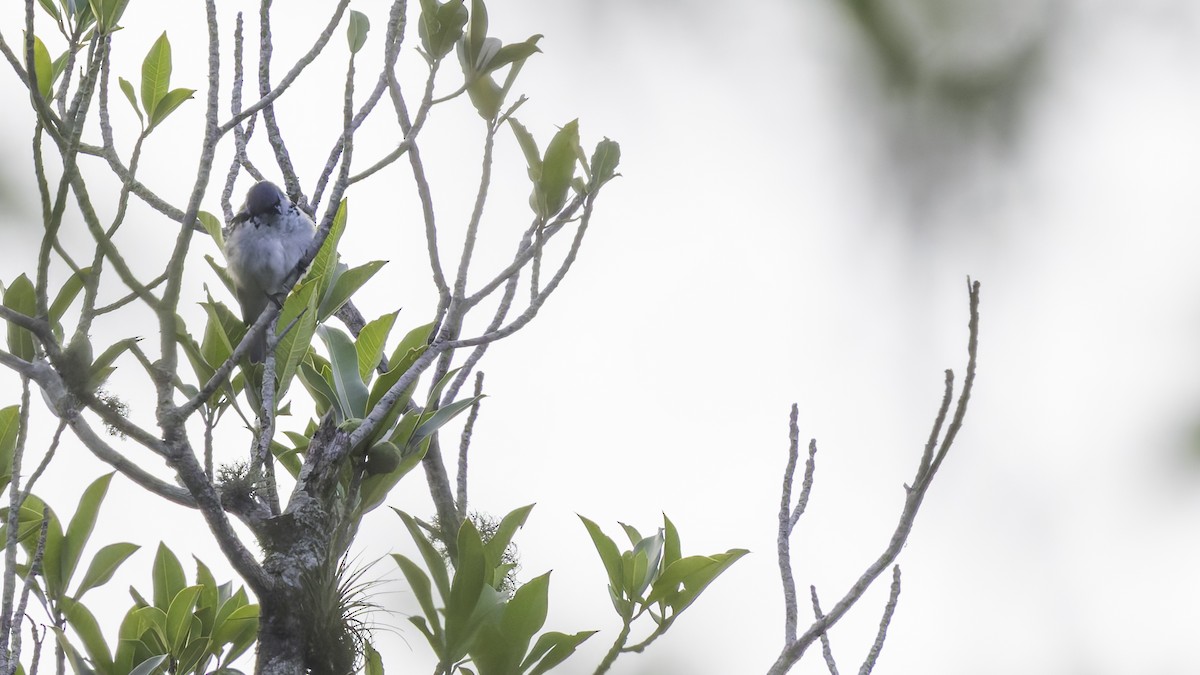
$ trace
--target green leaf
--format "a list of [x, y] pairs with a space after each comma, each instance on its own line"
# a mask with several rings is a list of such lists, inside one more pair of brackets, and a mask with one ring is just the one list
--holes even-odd
[[137, 102], [133, 86], [130, 82], [123, 78], [118, 77], [119, 86], [135, 112], [140, 122], [144, 124], [144, 118], [141, 110]]
[[338, 403], [338, 398], [330, 381], [324, 377], [324, 372], [328, 372], [332, 379], [332, 371], [318, 372], [309, 362], [302, 362], [297, 372], [304, 387], [316, 400], [318, 411], [322, 416], [328, 408], [334, 408], [336, 412], [334, 423], [341, 424], [344, 420], [341, 407]]
[[254, 603], [237, 607], [220, 622], [214, 630], [213, 641], [215, 645], [231, 644], [244, 649], [243, 645], [248, 646], [246, 635], [252, 640], [259, 624], [259, 606]]
[[481, 118], [485, 120], [493, 120], [499, 112], [504, 99], [503, 92], [501, 88], [490, 75], [485, 74], [477, 77], [467, 85], [467, 93], [471, 101]]
[[457, 541], [457, 557], [454, 577], [451, 583], [450, 595], [446, 602], [446, 629], [447, 643], [452, 654], [465, 649], [470, 636], [469, 630], [470, 620], [484, 587], [487, 573], [482, 541], [477, 529], [470, 520], [465, 520], [459, 530]]
[[150, 128], [154, 128], [163, 121], [177, 108], [184, 102], [193, 98], [196, 90], [181, 88], [168, 91], [158, 102], [151, 117]]
[[85, 279], [91, 273], [91, 267], [81, 269], [78, 273], [73, 273], [64, 284], [59, 291], [48, 310], [48, 317], [50, 321], [57, 322], [61, 320], [67, 310], [83, 288]]
[[484, 397], [480, 395], [457, 401], [439, 409], [425, 420], [416, 428], [408, 442], [410, 445], [421, 441], [430, 436], [459, 414]]
[[370, 375], [379, 363], [388, 337], [399, 312], [393, 312], [384, 315], [370, 322], [363, 327], [355, 341], [355, 347], [357, 352], [359, 367], [359, 374], [363, 381], [369, 381]]
[[280, 340], [276, 350], [277, 386], [277, 401], [283, 400], [300, 361], [307, 355], [316, 328], [317, 282], [306, 280], [285, 300], [278, 323], [280, 332], [298, 318], [294, 327]]
[[661, 598], [666, 600], [675, 615], [680, 613], [694, 602], [713, 580], [749, 551], [742, 549], [731, 549], [725, 553], [708, 556], [692, 556], [678, 560], [668, 567], [654, 584], [651, 596], [647, 600], [648, 604], [656, 601]]
[[171, 58], [171, 47], [165, 30], [151, 47], [143, 62], [141, 88], [141, 103], [153, 127], [159, 102], [165, 97], [169, 89], [170, 77], [172, 69]]
[[36, 77], [38, 91], [42, 98], [48, 101], [51, 99], [53, 80], [52, 72], [53, 68], [52, 60], [44, 43], [35, 34], [34, 39], [34, 65], [33, 72]]
[[63, 609], [65, 618], [80, 639], [88, 658], [103, 671], [111, 670], [113, 662], [112, 656], [95, 617], [83, 604], [68, 598], [61, 598], [59, 607]]
[[57, 8], [53, 3], [52, 0], [37, 0], [41, 6], [50, 16], [56, 20], [56, 22], [61, 21], [61, 18]]
[[[3, 306], [31, 318], [36, 315], [35, 287], [24, 273], [15, 279], [5, 291], [3, 298]], [[9, 352], [18, 358], [28, 361], [32, 361], [35, 355], [33, 334], [27, 330], [10, 322], [8, 326], [7, 342]]]
[[615, 172], [620, 160], [620, 147], [618, 143], [605, 137], [596, 147], [591, 158], [591, 176], [588, 186], [588, 192], [593, 192], [617, 175]]
[[225, 305], [216, 301], [209, 295], [207, 301], [201, 304], [207, 315], [207, 319], [200, 349], [200, 353], [207, 364], [215, 366], [224, 362], [231, 354], [246, 332], [246, 328], [242, 321]]
[[165, 612], [176, 595], [185, 588], [186, 581], [182, 567], [177, 557], [164, 543], [160, 542], [153, 564], [153, 589], [154, 607]]
[[490, 73], [512, 63], [525, 60], [532, 55], [541, 52], [536, 43], [544, 36], [536, 35], [523, 42], [506, 45], [500, 48], [488, 62], [482, 72]]
[[359, 374], [357, 352], [354, 344], [346, 333], [327, 325], [318, 327], [318, 333], [328, 348], [333, 375], [333, 383], [338, 402], [345, 418], [366, 417], [365, 409], [368, 396], [368, 391]]
[[463, 34], [463, 29], [468, 20], [468, 12], [462, 0], [451, 0], [440, 6], [435, 0], [421, 0], [422, 10], [418, 31], [423, 45], [430, 58], [436, 61], [442, 59], [452, 50]]
[[224, 250], [223, 228], [219, 219], [212, 213], [205, 211], [198, 211], [197, 218], [203, 228], [216, 243], [219, 249]]
[[502, 631], [509, 643], [519, 646], [519, 653], [524, 654], [532, 638], [544, 625], [548, 611], [549, 571], [527, 582], [518, 589], [506, 606], [501, 625]]
[[542, 170], [541, 154], [534, 138], [522, 124], [511, 116], [508, 121], [511, 128], [526, 159], [528, 168], [528, 175], [531, 181], [536, 185], [540, 178]]
[[446, 568], [446, 564], [440, 553], [433, 546], [413, 518], [408, 514], [398, 509], [393, 508], [404, 524], [422, 556], [426, 569], [428, 570], [441, 599], [445, 602], [450, 595], [450, 583]]
[[615, 594], [620, 594], [623, 588], [622, 579], [622, 556], [617, 546], [599, 527], [596, 523], [580, 515], [581, 520], [585, 526], [602, 561], [609, 579], [610, 587]]
[[306, 277], [306, 283], [310, 280], [318, 285], [321, 297], [326, 295], [334, 280], [337, 264], [337, 247], [344, 232], [348, 218], [348, 201], [343, 198], [336, 213], [328, 235], [314, 259]]
[[517, 530], [523, 526], [532, 510], [535, 504], [530, 504], [514, 510], [504, 516], [492, 537], [485, 544], [485, 550], [489, 564], [496, 565], [502, 560], [504, 552], [512, 540]]
[[6, 488], [11, 479], [13, 456], [15, 451], [19, 428], [19, 418], [20, 408], [16, 405], [0, 409], [0, 493]]
[[483, 47], [483, 43], [487, 37], [488, 23], [488, 17], [486, 7], [483, 0], [471, 0], [470, 23], [464, 42], [467, 47], [467, 54], [471, 63], [476, 62]]
[[384, 669], [381, 655], [375, 649], [368, 640], [363, 642], [364, 657], [364, 675], [384, 675]]
[[431, 593], [431, 583], [428, 577], [415, 562], [400, 554], [391, 554], [400, 568], [413, 594], [420, 604], [424, 617], [431, 629], [430, 637], [436, 639], [436, 644], [432, 644], [438, 653], [444, 647], [439, 613]]
[[322, 322], [336, 312], [368, 281], [385, 265], [388, 261], [372, 261], [365, 264], [346, 270], [338, 276], [321, 302], [319, 316]]
[[663, 514], [664, 526], [664, 542], [662, 566], [665, 569], [681, 558], [681, 545], [678, 532], [674, 524], [665, 514]]
[[542, 164], [542, 172], [537, 184], [537, 214], [543, 219], [548, 219], [560, 211], [565, 204], [577, 161], [577, 148], [579, 144], [578, 120], [573, 120], [561, 128], [548, 145]]
[[540, 636], [524, 662], [520, 665], [520, 670], [524, 671], [530, 668], [529, 675], [542, 675], [560, 664], [573, 654], [579, 645], [598, 631], [584, 631], [572, 635], [556, 632], [549, 632]]
[[203, 587], [198, 585], [182, 589], [172, 600], [168, 609], [165, 630], [168, 643], [171, 653], [176, 655], [180, 654], [187, 641], [193, 616], [193, 611]]
[[115, 472], [110, 472], [97, 479], [85, 489], [66, 531], [61, 560], [61, 576], [63, 589], [68, 586], [76, 568], [84, 547], [93, 530], [99, 510]]
[[[95, 17], [98, 29], [101, 34], [108, 34], [115, 31], [129, 0], [89, 0], [91, 10]], [[79, 23], [83, 25], [82, 11]]]
[[364, 13], [351, 9], [347, 31], [347, 36], [350, 52], [354, 54], [361, 50], [366, 41], [370, 26], [368, 17]]
[[161, 654], [162, 655], [153, 656], [145, 660], [136, 666], [128, 675], [150, 675], [155, 672], [169, 659], [169, 655]]
[[385, 374], [378, 377], [372, 387], [368, 402], [367, 409], [371, 410], [393, 385], [419, 357], [425, 348], [434, 327], [434, 323], [429, 323], [410, 330], [396, 347], [389, 360], [389, 371]]

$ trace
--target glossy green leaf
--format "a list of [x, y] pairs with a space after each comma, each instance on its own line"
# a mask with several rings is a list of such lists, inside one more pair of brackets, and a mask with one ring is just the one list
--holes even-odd
[[369, 381], [370, 375], [380, 362], [386, 342], [399, 312], [393, 312], [384, 315], [366, 324], [360, 332], [355, 341], [355, 346], [358, 358], [360, 378], [364, 381]]
[[503, 554], [511, 542], [517, 530], [521, 528], [525, 523], [535, 504], [530, 504], [515, 509], [504, 516], [492, 537], [485, 544], [485, 550], [489, 564], [496, 566], [503, 558]]
[[426, 346], [434, 325], [430, 323], [411, 329], [396, 347], [389, 360], [389, 369], [387, 373], [378, 377], [372, 386], [366, 409], [371, 410], [391, 387], [408, 369], [422, 353]]
[[365, 44], [370, 27], [369, 19], [364, 13], [355, 10], [351, 10], [347, 30], [347, 40], [351, 54], [358, 53]]
[[168, 92], [158, 101], [150, 120], [149, 128], [154, 128], [163, 121], [176, 109], [186, 101], [192, 99], [195, 93], [193, 89], [178, 88]]
[[396, 513], [400, 517], [422, 556], [425, 565], [443, 602], [450, 596], [450, 583], [446, 568], [446, 564], [440, 553], [433, 546], [414, 518], [401, 510], [393, 508]]
[[152, 127], [159, 103], [166, 95], [169, 90], [170, 78], [172, 69], [170, 44], [165, 30], [151, 47], [143, 62], [141, 88], [141, 102]]
[[161, 655], [153, 656], [138, 664], [128, 675], [150, 675], [158, 670], [169, 659], [169, 655], [163, 654]]
[[63, 588], [68, 586], [77, 566], [83, 550], [93, 530], [99, 510], [115, 472], [110, 472], [93, 481], [83, 492], [75, 512], [67, 528], [60, 562]]
[[400, 554], [391, 554], [400, 568], [414, 596], [418, 601], [431, 632], [429, 636], [436, 640], [435, 651], [439, 651], [442, 646], [442, 631], [439, 612], [432, 596], [430, 579], [415, 562]]
[[[6, 289], [3, 298], [3, 306], [11, 310], [32, 318], [36, 315], [35, 289], [32, 283], [25, 274], [21, 274]], [[18, 358], [28, 361], [32, 361], [35, 355], [33, 334], [9, 321], [8, 326], [7, 342], [9, 352]]]
[[502, 632], [512, 645], [519, 645], [519, 652], [523, 655], [533, 637], [544, 625], [547, 615], [550, 571], [522, 584], [513, 595], [505, 609], [502, 621]]
[[[118, 24], [128, 4], [128, 0], [89, 0], [90, 9], [95, 18], [99, 32], [103, 34], [109, 34], [118, 28]], [[79, 24], [84, 26], [82, 11]]]
[[39, 4], [50, 16], [56, 20], [56, 22], [61, 20], [59, 12], [52, 0], [38, 0]]
[[34, 35], [34, 67], [33, 71], [37, 79], [37, 88], [41, 96], [48, 101], [50, 100], [53, 86], [53, 79], [52, 74], [53, 66], [51, 58], [45, 45], [38, 37]]
[[314, 259], [309, 269], [306, 279], [316, 281], [323, 296], [331, 285], [333, 280], [337, 262], [337, 247], [344, 232], [348, 219], [348, 201], [343, 199], [337, 210], [328, 235]]
[[345, 418], [364, 418], [368, 395], [368, 391], [359, 374], [357, 352], [354, 344], [346, 333], [330, 326], [325, 325], [318, 328], [318, 333], [328, 349], [333, 373], [334, 390]]
[[113, 662], [112, 657], [95, 616], [81, 603], [67, 598], [62, 598], [59, 605], [68, 623], [79, 638], [88, 657], [93, 663], [103, 670], [111, 670]]
[[153, 606], [165, 612], [176, 595], [185, 588], [186, 584], [185, 576], [181, 565], [177, 557], [164, 543], [160, 542], [153, 564]]
[[602, 561], [609, 579], [610, 587], [619, 594], [622, 588], [622, 556], [617, 546], [599, 527], [596, 523], [580, 515], [579, 517], [587, 530]]
[[665, 599], [676, 615], [691, 605], [713, 580], [749, 551], [742, 549], [732, 549], [724, 553], [711, 556], [692, 556], [678, 560], [668, 567], [654, 584], [648, 603], [656, 601], [660, 598]]
[[457, 541], [457, 557], [454, 577], [451, 583], [450, 594], [446, 601], [445, 623], [446, 627], [446, 641], [451, 654], [465, 653], [471, 635], [472, 615], [483, 591], [487, 573], [482, 541], [477, 529], [470, 520], [465, 520], [459, 530]]
[[348, 269], [338, 276], [326, 295], [322, 298], [319, 315], [322, 322], [335, 313], [364, 285], [385, 265], [388, 261], [371, 261], [362, 265]]
[[542, 675], [560, 664], [575, 652], [578, 646], [598, 631], [584, 631], [572, 635], [556, 632], [548, 632], [540, 636], [524, 662], [519, 666], [522, 672], [529, 670], [529, 675]]
[[167, 640], [172, 654], [180, 654], [187, 641], [193, 616], [193, 611], [203, 587], [197, 585], [182, 589], [172, 599], [168, 609], [165, 630]]
[[485, 396], [481, 395], [457, 401], [439, 409], [421, 423], [414, 431], [409, 444], [417, 443], [430, 436], [455, 417], [472, 406]]
[[[230, 654], [236, 654], [239, 650], [244, 652], [252, 642], [257, 631], [259, 622], [259, 605], [251, 604], [239, 607], [229, 614], [227, 618], [216, 627], [212, 640], [215, 645], [232, 644]], [[227, 661], [237, 657], [226, 656]]]
[[144, 118], [140, 107], [137, 102], [133, 86], [130, 82], [123, 78], [118, 78], [120, 88], [134, 110], [140, 122], [144, 123]]
[[283, 331], [293, 320], [298, 319], [292, 329], [279, 342], [276, 352], [276, 365], [278, 388], [276, 401], [283, 401], [300, 362], [308, 352], [316, 327], [316, 309], [318, 300], [316, 283], [306, 280], [285, 301], [278, 323], [278, 331]]
[[319, 372], [307, 362], [302, 362], [297, 372], [303, 385], [316, 400], [318, 412], [323, 415], [325, 410], [333, 407], [336, 412], [334, 422], [339, 425], [345, 420], [332, 384], [323, 374], [327, 372], [332, 379], [332, 373], [328, 371]]

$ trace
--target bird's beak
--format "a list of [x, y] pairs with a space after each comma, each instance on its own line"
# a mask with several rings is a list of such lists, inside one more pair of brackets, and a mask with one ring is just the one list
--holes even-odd
[[241, 223], [249, 219], [250, 215], [245, 211], [241, 211], [234, 215], [231, 221], [231, 224], [236, 225]]

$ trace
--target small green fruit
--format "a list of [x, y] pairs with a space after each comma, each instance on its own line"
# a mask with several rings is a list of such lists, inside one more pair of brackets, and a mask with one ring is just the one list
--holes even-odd
[[385, 441], [371, 447], [367, 454], [365, 467], [368, 474], [375, 475], [390, 473], [398, 468], [401, 458], [401, 454], [399, 450], [393, 443]]

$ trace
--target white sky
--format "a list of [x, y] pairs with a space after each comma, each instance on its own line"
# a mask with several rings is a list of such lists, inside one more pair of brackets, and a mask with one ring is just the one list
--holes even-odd
[[[965, 428], [936, 481], [903, 556], [904, 590], [877, 672], [884, 673], [1178, 674], [1195, 672], [1194, 629], [1200, 619], [1200, 475], [1197, 462], [1200, 266], [1195, 264], [1200, 102], [1200, 13], [1186, 0], [1066, 4], [1030, 0], [1017, 12], [921, 36], [922, 56], [942, 68], [1007, 42], [1029, 16], [1049, 21], [1042, 63], [1006, 125], [958, 123], [922, 97], [903, 99], [878, 75], [861, 34], [831, 0], [763, 0], [755, 3], [516, 0], [491, 7], [492, 34], [510, 42], [546, 34], [516, 88], [531, 97], [519, 116], [544, 146], [557, 125], [579, 116], [586, 148], [606, 135], [622, 143], [622, 178], [606, 186], [579, 262], [538, 319], [485, 358], [488, 395], [472, 446], [472, 505], [497, 515], [534, 500], [539, 504], [518, 539], [525, 579], [553, 568], [549, 630], [602, 629], [561, 672], [589, 673], [617, 631], [600, 565], [574, 513], [590, 516], [616, 537], [618, 519], [652, 531], [664, 510], [681, 530], [685, 554], [751, 549], [647, 654], [619, 659], [613, 673], [763, 673], [778, 652], [783, 622], [774, 544], [788, 405], [799, 402], [802, 438], [818, 438], [817, 486], [793, 544], [798, 585], [816, 584], [828, 608], [886, 544], [941, 396], [942, 369], [965, 367], [966, 275], [983, 282], [979, 378]], [[397, 331], [428, 321], [434, 301], [409, 174], [402, 163], [351, 191], [351, 221], [341, 252], [352, 264], [383, 257], [391, 262], [357, 301], [368, 318], [402, 307]], [[115, 630], [132, 582], [144, 589], [156, 542], [224, 568], [198, 514], [160, 504], [118, 478], [91, 542], [133, 540], [145, 546], [112, 584], [88, 596]], [[481, 125], [465, 100], [437, 110], [423, 141], [448, 252], [454, 250], [474, 192]], [[3, 176], [19, 201], [3, 213], [0, 276], [7, 282], [29, 267], [39, 229], [30, 171], [30, 118], [12, 75], [4, 75]], [[293, 156], [310, 190], [335, 133], [344, 49], [341, 33], [303, 81], [306, 102], [279, 111]], [[134, 78], [146, 49], [165, 27], [175, 48], [174, 86], [200, 87], [204, 71], [199, 9], [132, 2], [114, 59], [118, 73]], [[523, 158], [504, 136], [475, 282], [507, 256], [529, 219]], [[182, 107], [147, 144], [142, 176], [164, 196], [179, 202], [190, 186], [201, 100]], [[416, 608], [402, 581], [385, 586], [382, 649], [390, 673], [429, 668], [420, 637], [401, 617]], [[872, 638], [886, 594], [885, 578], [831, 635], [841, 671], [855, 670]], [[39, 490], [64, 515], [101, 468], [79, 446], [68, 446]], [[172, 236], [171, 224], [142, 206], [123, 233], [150, 277]], [[322, 14], [288, 15], [279, 3], [275, 73], [308, 45]], [[382, 509], [369, 518], [361, 539], [365, 559], [411, 548], [397, 518]], [[412, 474], [388, 503], [419, 515], [430, 511], [422, 475]], [[192, 261], [189, 303], [221, 290], [201, 258], [216, 249], [199, 244]], [[396, 142], [390, 126], [380, 123], [358, 146], [364, 167]], [[97, 326], [96, 341], [153, 332], [136, 318]], [[375, 24], [365, 54], [374, 55], [383, 29], [382, 3], [355, 3]], [[114, 101], [121, 148], [132, 144], [133, 117], [120, 98]], [[0, 10], [5, 40], [19, 41], [15, 2]], [[223, 456], [236, 458], [248, 437], [231, 427]], [[132, 361], [113, 380], [113, 391], [135, 386]], [[814, 650], [794, 673], [825, 672]], [[149, 422], [151, 404], [129, 396], [138, 419]], [[15, 377], [4, 376], [4, 401], [17, 402]], [[204, 206], [218, 213], [219, 178]], [[386, 559], [374, 569], [400, 579]], [[449, 67], [440, 91], [457, 85]]]

